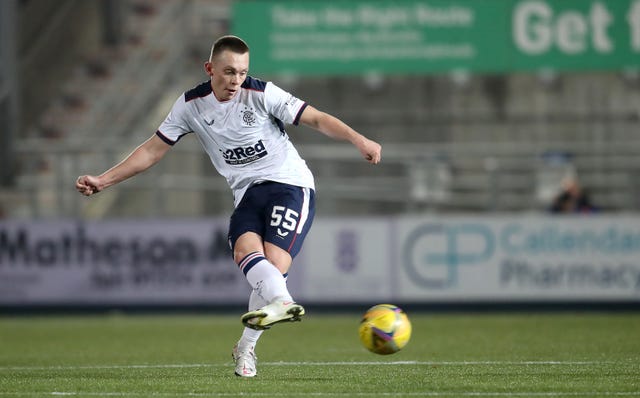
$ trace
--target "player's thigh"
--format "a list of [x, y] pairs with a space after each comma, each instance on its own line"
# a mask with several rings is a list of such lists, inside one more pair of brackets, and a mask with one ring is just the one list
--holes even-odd
[[264, 249], [262, 237], [265, 229], [265, 222], [264, 218], [265, 209], [264, 189], [259, 184], [248, 189], [243, 198], [230, 217], [228, 238], [236, 264], [240, 261], [248, 254], [257, 251], [264, 253]]
[[[312, 189], [282, 184], [278, 184], [272, 188], [270, 197], [267, 216], [265, 222], [265, 231], [263, 235], [263, 240], [285, 251], [293, 259], [299, 252], [313, 221], [315, 213], [315, 197]], [[274, 255], [280, 252], [274, 249]]]

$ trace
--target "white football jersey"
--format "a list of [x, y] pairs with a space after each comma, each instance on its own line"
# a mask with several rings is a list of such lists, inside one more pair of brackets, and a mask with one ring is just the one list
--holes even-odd
[[247, 77], [241, 88], [231, 100], [219, 102], [213, 93], [209, 80], [186, 92], [176, 101], [167, 117], [155, 133], [168, 144], [173, 146], [184, 134], [195, 133], [216, 169], [227, 181], [234, 194], [234, 201], [237, 206], [248, 188], [257, 182], [274, 181], [315, 189], [313, 175], [290, 141], [284, 127], [286, 123], [297, 125], [300, 117], [307, 104], [273, 84]]

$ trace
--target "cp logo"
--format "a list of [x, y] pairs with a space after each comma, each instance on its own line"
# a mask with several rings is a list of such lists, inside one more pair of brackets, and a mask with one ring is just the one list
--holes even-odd
[[492, 231], [485, 226], [476, 224], [462, 224], [460, 225], [424, 225], [411, 232], [406, 239], [403, 251], [405, 267], [409, 276], [414, 283], [433, 289], [441, 289], [456, 285], [458, 278], [458, 266], [472, 264], [487, 260], [493, 255], [495, 247], [495, 240]]

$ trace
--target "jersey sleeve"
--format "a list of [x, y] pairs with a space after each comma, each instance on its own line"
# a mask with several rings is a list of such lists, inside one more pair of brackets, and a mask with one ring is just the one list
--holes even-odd
[[299, 122], [300, 116], [308, 104], [280, 88], [271, 82], [267, 82], [265, 89], [265, 100], [267, 111], [285, 123], [297, 125]]
[[186, 121], [186, 113], [187, 111], [184, 96], [182, 96], [176, 100], [171, 110], [156, 132], [156, 135], [168, 144], [173, 145], [183, 136], [192, 132], [192, 130]]

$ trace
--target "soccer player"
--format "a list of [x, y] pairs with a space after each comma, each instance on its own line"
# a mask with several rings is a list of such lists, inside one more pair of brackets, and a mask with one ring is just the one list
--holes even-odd
[[223, 36], [215, 42], [204, 68], [210, 79], [181, 95], [156, 132], [123, 160], [99, 176], [83, 175], [77, 178], [76, 189], [87, 197], [142, 172], [157, 163], [182, 136], [194, 132], [217, 171], [225, 177], [233, 193], [235, 209], [230, 219], [228, 236], [234, 259], [252, 288], [247, 311], [241, 318], [245, 328], [232, 353], [236, 365], [235, 372], [238, 376], [251, 377], [256, 375], [255, 347], [262, 332], [279, 322], [300, 320], [306, 310], [293, 300], [286, 285], [287, 273], [309, 230], [314, 216], [314, 177], [292, 144], [285, 130], [285, 124], [305, 124], [334, 139], [350, 141], [370, 164], [377, 164], [381, 158], [381, 145], [360, 134], [339, 119], [316, 109], [270, 82], [265, 82], [249, 76], [249, 46], [237, 36]]

